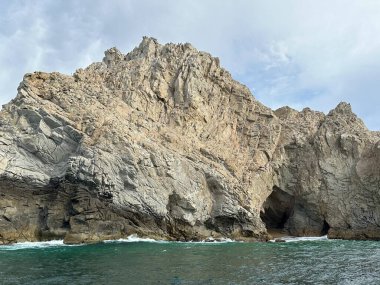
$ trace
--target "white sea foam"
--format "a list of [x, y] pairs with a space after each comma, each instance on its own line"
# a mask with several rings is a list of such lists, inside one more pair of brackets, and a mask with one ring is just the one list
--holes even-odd
[[51, 240], [53, 241], [33, 242], [22, 242], [9, 245], [0, 246], [0, 250], [16, 250], [25, 249], [40, 248], [55, 247], [60, 246], [64, 246], [63, 240]]
[[[0, 250], [16, 250], [25, 249], [42, 248], [46, 248], [64, 246], [79, 246], [85, 244], [71, 245], [64, 244], [63, 240], [51, 240], [53, 241], [33, 242], [22, 242], [9, 245], [4, 245], [0, 246]], [[176, 241], [154, 240], [156, 239], [139, 237], [135, 234], [133, 234], [124, 239], [110, 240], [106, 240], [102, 242], [107, 243], [134, 243], [138, 242], [159, 243], [177, 243]], [[177, 242], [180, 243], [207, 244], [212, 244], [229, 243], [238, 242], [229, 238], [225, 238], [215, 239], [210, 237], [206, 239], [201, 241]]]
[[[64, 246], [79, 246], [77, 245], [67, 245], [63, 243], [63, 240], [51, 240], [53, 241], [33, 242], [23, 242], [17, 243], [10, 245], [6, 245], [0, 246], [0, 250], [16, 250], [25, 249], [42, 248], [46, 248]], [[157, 240], [150, 238], [145, 238], [139, 237], [135, 234], [133, 234], [124, 239], [110, 240], [105, 240], [104, 243], [134, 243], [138, 242], [159, 243], [172, 243], [169, 241], [161, 240]], [[328, 240], [327, 235], [326, 236], [316, 237], [296, 237], [288, 236], [270, 240], [270, 242], [276, 242], [276, 240], [280, 240], [286, 242], [316, 241]], [[204, 240], [200, 241], [178, 242], [181, 243], [204, 244], [238, 243], [239, 242], [229, 238], [225, 238], [215, 239], [211, 237]]]
[[151, 238], [143, 238], [139, 237], [135, 234], [134, 234], [129, 236], [125, 239], [109, 240], [105, 240], [104, 243], [120, 243], [137, 242], [143, 242], [160, 243], [165, 243], [169, 241], [160, 240], [156, 240]]
[[313, 237], [298, 237], [288, 236], [277, 238], [269, 241], [272, 242], [280, 241], [289, 242], [294, 242], [311, 241], [324, 241], [328, 240], [328, 238], [326, 234], [325, 236]]
[[213, 243], [222, 243], [237, 242], [233, 240], [228, 238], [213, 239], [215, 238], [210, 237], [204, 240], [200, 241], [187, 241], [189, 242], [175, 241], [157, 240], [150, 238], [145, 238], [139, 237], [135, 234], [129, 236], [125, 239], [109, 240], [105, 240], [104, 243], [124, 243], [139, 242], [160, 243], [188, 243], [206, 244]]
[[200, 242], [198, 243], [229, 243], [238, 242], [229, 238], [221, 238], [215, 239], [212, 237], [210, 237], [205, 240], [203, 240]]

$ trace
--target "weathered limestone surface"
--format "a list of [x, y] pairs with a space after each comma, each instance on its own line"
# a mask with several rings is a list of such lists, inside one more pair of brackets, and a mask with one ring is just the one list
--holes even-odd
[[286, 107], [273, 111], [257, 101], [246, 87], [233, 80], [228, 72], [220, 67], [219, 60], [206, 53], [198, 51], [189, 44], [160, 44], [153, 38], [144, 38], [141, 44], [126, 56], [114, 48], [106, 51], [103, 61], [78, 70], [72, 76], [38, 72], [26, 74], [18, 89], [17, 97], [4, 107], [0, 114], [0, 243], [61, 238], [69, 243], [88, 242], [125, 237], [133, 233], [159, 238], [182, 240], [196, 240], [223, 236], [246, 240], [265, 240], [269, 238], [267, 230], [278, 229], [297, 235], [311, 235], [327, 233], [332, 237], [380, 239], [380, 134], [369, 131], [352, 112], [348, 104], [341, 103], [327, 115], [307, 109], [299, 112]]
[[285, 226], [293, 235], [313, 235], [321, 233], [328, 233], [330, 237], [353, 239], [380, 239], [380, 137], [378, 133], [368, 131], [361, 120], [352, 112], [349, 104], [341, 103], [326, 116], [320, 113], [305, 109], [300, 113], [285, 107], [275, 111], [276, 115], [282, 120], [281, 146], [278, 152], [286, 155], [280, 168], [278, 185], [281, 190], [292, 196], [293, 207], [290, 219], [286, 222]]

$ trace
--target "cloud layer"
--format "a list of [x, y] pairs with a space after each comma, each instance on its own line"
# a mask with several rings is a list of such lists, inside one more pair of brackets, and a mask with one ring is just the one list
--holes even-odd
[[37, 70], [48, 71], [57, 71], [70, 74], [76, 69], [102, 59], [104, 50], [116, 46], [126, 53], [139, 43], [143, 35], [156, 37], [160, 42], [190, 42], [199, 49], [207, 51], [220, 58], [223, 66], [229, 70], [236, 79], [246, 84], [260, 101], [273, 108], [285, 105], [300, 109], [306, 106], [326, 112], [342, 101], [350, 102], [355, 112], [364, 119], [370, 129], [379, 130], [380, 120], [378, 109], [380, 105], [380, 2], [376, 0], [350, 1], [339, 0], [329, 1], [294, 0], [249, 1], [239, 0], [230, 1], [202, 0], [129, 1], [71, 0], [45, 0], [36, 1], [0, 1], [0, 104], [4, 104], [16, 95], [16, 89], [24, 73]]

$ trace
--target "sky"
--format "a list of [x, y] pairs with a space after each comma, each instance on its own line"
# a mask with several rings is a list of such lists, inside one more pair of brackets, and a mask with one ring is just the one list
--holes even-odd
[[353, 111], [363, 119], [369, 129], [380, 131], [380, 0], [347, 1], [343, 0], [223, 0], [123, 0], [0, 0], [0, 105], [7, 103], [17, 95], [17, 87], [25, 73], [37, 71], [56, 71], [71, 75], [76, 69], [85, 67], [93, 62], [101, 61], [105, 50], [115, 46], [125, 54], [140, 43], [143, 36], [152, 36], [163, 44], [168, 42], [179, 43], [189, 42], [198, 49], [219, 57], [223, 67], [230, 71], [233, 78], [248, 86], [257, 99], [273, 109], [286, 105], [299, 110], [309, 107], [326, 113], [342, 101], [351, 103]]

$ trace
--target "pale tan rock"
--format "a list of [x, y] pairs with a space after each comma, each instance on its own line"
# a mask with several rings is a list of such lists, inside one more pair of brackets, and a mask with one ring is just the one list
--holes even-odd
[[[264, 240], [268, 238], [266, 226], [275, 225], [295, 234], [318, 234], [328, 230], [327, 223], [337, 237], [353, 228], [355, 233], [370, 225], [376, 234], [379, 214], [378, 189], [379, 172], [373, 169], [379, 166], [378, 134], [369, 132], [346, 104], [341, 104], [328, 115], [306, 109], [300, 112], [285, 107], [274, 112], [257, 101], [246, 87], [233, 80], [228, 72], [220, 67], [219, 59], [198, 51], [189, 44], [171, 44], [161, 45], [154, 39], [145, 37], [139, 46], [125, 56], [115, 48], [106, 51], [103, 61], [78, 70], [71, 76], [54, 73], [36, 72], [25, 76], [19, 87], [17, 97], [4, 107], [0, 116], [0, 218], [0, 240], [4, 243], [25, 240], [64, 238], [67, 243], [89, 242], [122, 237], [134, 233], [167, 239], [194, 240], [225, 236], [247, 240]], [[365, 219], [360, 211], [367, 211], [369, 216]]]

